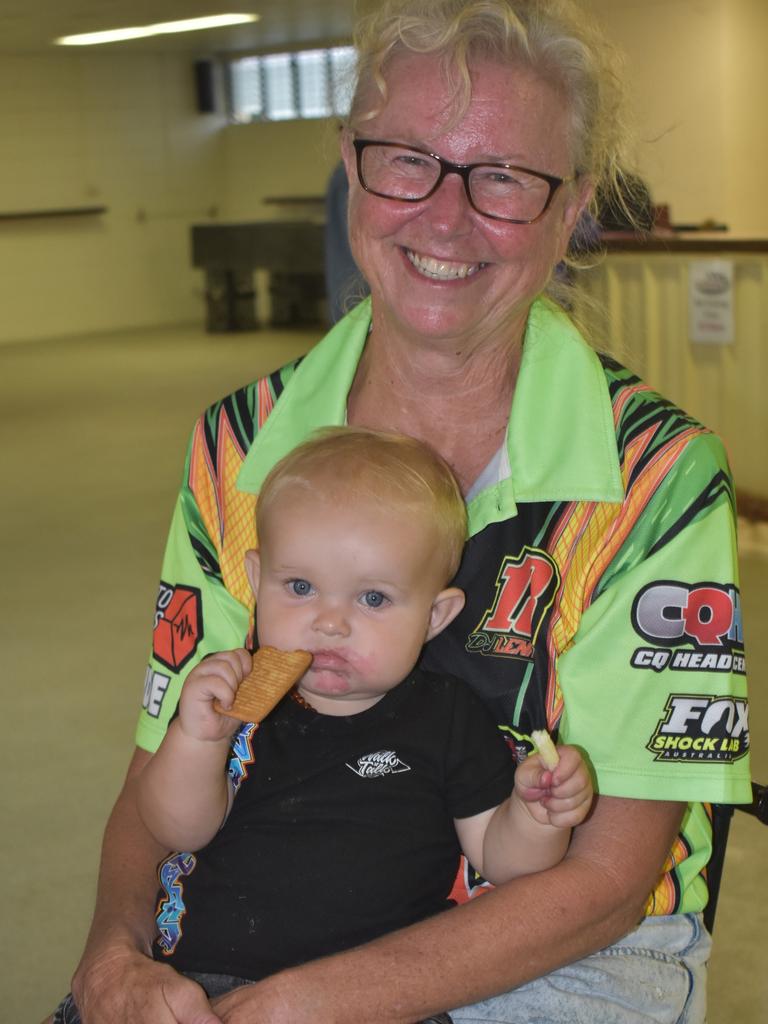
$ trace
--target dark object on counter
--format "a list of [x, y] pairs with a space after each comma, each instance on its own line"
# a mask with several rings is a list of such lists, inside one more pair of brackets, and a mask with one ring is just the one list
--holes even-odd
[[269, 289], [271, 308], [270, 322], [273, 327], [304, 326], [323, 325], [324, 319], [320, 311], [326, 294], [324, 277], [322, 273], [290, 273], [274, 271], [271, 275]]
[[638, 176], [627, 173], [620, 176], [621, 201], [617, 195], [605, 196], [598, 195], [597, 219], [588, 211], [584, 211], [576, 225], [569, 244], [569, 255], [576, 257], [598, 253], [603, 249], [602, 234], [606, 232], [641, 235], [645, 235], [651, 232], [654, 226], [655, 214], [648, 188]]
[[708, 220], [697, 224], [676, 224], [672, 225], [673, 230], [677, 232], [701, 232], [705, 233], [712, 232], [726, 232], [729, 227], [725, 224]]
[[324, 225], [308, 221], [280, 221], [231, 224], [212, 223], [192, 226], [192, 263], [206, 272], [207, 327], [209, 331], [228, 331], [249, 330], [256, 326], [253, 273], [255, 268], [264, 268], [272, 273], [273, 324], [281, 326], [321, 322], [320, 303], [324, 291], [323, 280], [324, 260], [323, 251]]
[[255, 311], [255, 294], [253, 272], [238, 270], [217, 270], [211, 269], [206, 272], [205, 298], [206, 302], [206, 330], [210, 332], [219, 332], [245, 330], [254, 330], [257, 326]]

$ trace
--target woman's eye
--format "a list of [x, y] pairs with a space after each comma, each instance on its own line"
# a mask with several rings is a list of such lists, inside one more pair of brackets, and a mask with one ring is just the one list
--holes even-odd
[[426, 173], [431, 171], [430, 162], [425, 158], [417, 154], [399, 154], [392, 159], [391, 164], [391, 170], [410, 174], [417, 173]]
[[397, 162], [408, 166], [423, 166], [427, 163], [423, 158], [414, 154], [402, 154], [395, 158]]
[[513, 190], [520, 189], [524, 184], [520, 178], [503, 171], [496, 171], [490, 170], [477, 176], [476, 184], [486, 187], [492, 187]]
[[306, 596], [311, 593], [312, 588], [310, 583], [306, 580], [302, 579], [296, 579], [289, 581], [288, 585], [290, 592], [298, 596]]
[[382, 593], [378, 591], [367, 591], [362, 596], [362, 601], [365, 606], [369, 608], [380, 608], [388, 601], [387, 597]]

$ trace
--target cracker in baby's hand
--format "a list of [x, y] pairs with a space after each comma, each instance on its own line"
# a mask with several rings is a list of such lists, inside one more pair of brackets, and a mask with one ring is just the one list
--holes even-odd
[[535, 730], [531, 733], [531, 737], [536, 747], [538, 753], [545, 768], [549, 770], [554, 770], [559, 763], [560, 758], [555, 746], [549, 734], [546, 730]]
[[259, 648], [254, 654], [252, 670], [239, 686], [231, 708], [224, 708], [218, 701], [214, 701], [214, 708], [222, 714], [247, 722], [260, 722], [304, 674], [312, 662], [312, 656], [308, 651], [298, 650], [289, 652], [267, 646]]

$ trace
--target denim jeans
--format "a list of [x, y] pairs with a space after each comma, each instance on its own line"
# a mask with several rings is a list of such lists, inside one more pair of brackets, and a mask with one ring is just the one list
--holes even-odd
[[[449, 1011], [453, 1024], [704, 1024], [706, 1013], [706, 967], [712, 942], [698, 914], [647, 918], [637, 929], [615, 944], [586, 958], [502, 995]], [[248, 982], [235, 977], [189, 973], [188, 977], [198, 982], [212, 999]], [[69, 995], [56, 1011], [53, 1024], [82, 1024], [73, 999]]]
[[509, 992], [473, 1005], [451, 1010], [450, 1014], [455, 1024], [704, 1024], [706, 1017], [706, 967], [711, 947], [711, 939], [702, 922], [700, 914], [650, 917], [616, 944]]

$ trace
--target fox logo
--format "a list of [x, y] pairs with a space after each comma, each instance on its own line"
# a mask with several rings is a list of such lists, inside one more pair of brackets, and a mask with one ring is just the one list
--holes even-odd
[[712, 761], [732, 763], [746, 755], [749, 749], [748, 705], [746, 699], [727, 696], [684, 694], [672, 694], [667, 702], [665, 715], [659, 722], [646, 748], [654, 753], [656, 761]]

